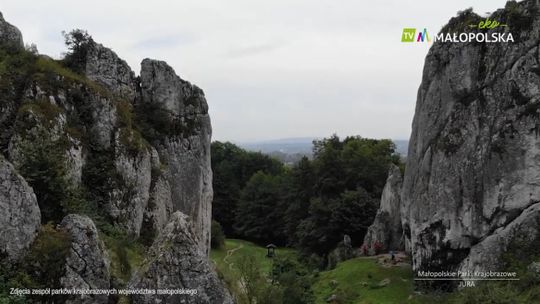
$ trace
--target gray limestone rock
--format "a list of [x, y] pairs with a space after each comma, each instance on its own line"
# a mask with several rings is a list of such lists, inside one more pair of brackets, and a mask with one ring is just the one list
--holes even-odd
[[85, 75], [90, 79], [102, 85], [112, 92], [124, 97], [128, 100], [132, 101], [135, 96], [136, 85], [135, 75], [125, 60], [118, 57], [116, 53], [110, 49], [103, 46], [102, 44], [94, 43], [91, 49], [90, 47], [86, 59]]
[[171, 220], [164, 229], [151, 247], [141, 268], [129, 285], [130, 288], [145, 289], [178, 289], [196, 290], [196, 294], [190, 295], [134, 295], [132, 299], [134, 304], [167, 303], [221, 303], [226, 304], [235, 303], [230, 294], [215, 272], [206, 254], [199, 246], [198, 234], [189, 222], [189, 217], [178, 211], [171, 215]]
[[0, 245], [0, 255], [6, 255], [9, 260], [18, 260], [33, 241], [37, 234], [41, 223], [41, 217], [39, 207], [34, 193], [32, 189], [23, 178], [15, 170], [13, 166], [0, 155], [0, 211]]
[[139, 236], [143, 220], [144, 212], [147, 206], [149, 198], [152, 177], [151, 154], [145, 146], [136, 151], [128, 151], [119, 137], [129, 135], [120, 135], [121, 132], [117, 132], [116, 137], [115, 162], [116, 171], [121, 178], [121, 186], [114, 190], [111, 196], [110, 208], [109, 212], [113, 219], [126, 228], [129, 234]]
[[146, 233], [146, 236], [150, 239], [158, 235], [161, 230], [166, 226], [170, 217], [173, 212], [173, 208], [171, 192], [171, 188], [168, 181], [162, 176], [154, 177], [154, 181], [150, 193], [150, 197], [144, 215], [142, 233]]
[[[85, 161], [82, 141], [75, 138], [67, 132], [68, 126], [68, 112], [63, 108], [65, 105], [65, 96], [60, 92], [56, 95], [50, 95], [42, 90], [38, 85], [34, 85], [26, 91], [25, 96], [27, 105], [18, 111], [18, 115], [13, 123], [14, 129], [9, 142], [8, 149], [8, 156], [10, 161], [18, 168], [25, 157], [24, 153], [26, 148], [35, 147], [40, 140], [59, 142], [65, 139], [65, 149], [66, 175], [67, 179], [75, 186], [80, 185], [82, 177], [82, 171]], [[50, 113], [46, 114], [47, 112], [43, 109], [50, 109]], [[30, 102], [36, 103], [30, 106]]]
[[381, 198], [380, 205], [373, 223], [368, 229], [362, 247], [365, 254], [375, 255], [376, 247], [381, 252], [386, 252], [389, 250], [399, 250], [403, 248], [401, 220], [401, 204], [402, 176], [398, 166], [391, 165], [386, 183], [383, 190]]
[[176, 133], [167, 134], [164, 140], [154, 144], [165, 167], [163, 173], [170, 186], [173, 210], [179, 210], [191, 217], [192, 223], [200, 237], [200, 245], [204, 252], [209, 253], [210, 243], [211, 203], [213, 195], [212, 186], [212, 175], [210, 157], [211, 127], [207, 104], [202, 90], [177, 76], [172, 68], [164, 62], [148, 59], [144, 59], [141, 65], [141, 79], [142, 103], [160, 107], [169, 112], [170, 118], [178, 122], [181, 126], [181, 130]]
[[[87, 52], [84, 69], [86, 79], [56, 72], [63, 69], [49, 58], [41, 56], [44, 68], [52, 70], [37, 76], [23, 88], [20, 94], [3, 103], [0, 109], [0, 142], [2, 150], [16, 167], [24, 161], [27, 154], [43, 146], [40, 142], [58, 147], [61, 155], [65, 155], [66, 167], [60, 166], [66, 179], [70, 181], [75, 191], [81, 185], [91, 203], [96, 203], [104, 212], [97, 212], [111, 224], [124, 228], [130, 235], [143, 237], [150, 230], [153, 235], [147, 240], [154, 243], [134, 285], [170, 288], [195, 288], [199, 294], [185, 299], [189, 303], [233, 303], [232, 298], [215, 272], [208, 258], [210, 238], [212, 179], [210, 156], [211, 127], [206, 100], [202, 90], [177, 76], [172, 68], [162, 61], [143, 60], [140, 80], [136, 78], [128, 65], [111, 50], [96, 43]], [[0, 205], [9, 213], [0, 215], [0, 224], [3, 233], [0, 237], [1, 250], [11, 257], [19, 256], [32, 241], [40, 224], [40, 213], [33, 190], [14, 171], [13, 166], [0, 163]], [[108, 257], [93, 222], [87, 216], [69, 215], [59, 225], [72, 236], [72, 247], [66, 262], [66, 274], [61, 278], [62, 288], [109, 288], [111, 279]], [[144, 126], [137, 125], [148, 112], [134, 112], [142, 104], [157, 106], [166, 110], [153, 117], [159, 124], [170, 119], [170, 127], [161, 131], [156, 140], [144, 133]], [[0, 15], [0, 37], [4, 40], [22, 47], [22, 39], [18, 30], [5, 22]], [[108, 299], [103, 296], [70, 297], [70, 303], [106, 303]], [[156, 302], [142, 296], [137, 298], [142, 303]], [[163, 297], [167, 301], [176, 301], [180, 296]]]
[[101, 96], [92, 94], [87, 96], [85, 102], [89, 104], [90, 111], [91, 123], [88, 127], [91, 134], [91, 140], [97, 145], [104, 149], [110, 148], [115, 138], [115, 134], [118, 118], [118, 113], [115, 104], [110, 100]]
[[[488, 30], [487, 32], [510, 31], [515, 39], [515, 43], [434, 43], [426, 57], [422, 82], [419, 89], [408, 154], [402, 194], [402, 223], [407, 246], [411, 250], [414, 270], [488, 269], [500, 259], [496, 244], [505, 244], [513, 235], [507, 231], [518, 222], [529, 222], [538, 216], [529, 211], [540, 199], [540, 80], [539, 65], [540, 20], [536, 15], [540, 7], [539, 1], [524, 1], [519, 3], [509, 2], [507, 9], [495, 11], [489, 18], [495, 20], [508, 20], [508, 27]], [[466, 26], [468, 21], [481, 18], [468, 11], [452, 20], [441, 31], [477, 31]], [[512, 22], [518, 15], [520, 22]]]
[[[108, 256], [103, 243], [99, 238], [98, 232], [92, 220], [86, 216], [71, 214], [63, 219], [60, 225], [71, 237], [71, 248], [66, 261], [66, 271], [64, 275], [60, 280], [62, 288], [74, 289], [108, 289], [110, 285], [110, 264]], [[69, 297], [66, 303], [79, 304], [107, 303], [108, 295], [74, 295]]]
[[3, 17], [2, 13], [0, 11], [0, 43], [10, 45], [8, 46], [20, 47], [20, 48], [24, 47], [23, 38], [21, 33], [19, 29], [6, 21]]
[[336, 248], [329, 253], [328, 258], [328, 269], [333, 269], [339, 263], [353, 258], [357, 255], [351, 244], [352, 241], [349, 235], [344, 235], [343, 240], [338, 244]]
[[499, 228], [484, 239], [471, 247], [469, 255], [460, 263], [459, 271], [476, 271], [480, 272], [495, 271], [500, 271], [504, 266], [501, 260], [501, 256], [511, 247], [514, 249], [522, 250], [530, 244], [536, 244], [540, 243], [540, 203], [536, 203], [523, 211], [520, 215], [505, 226]]

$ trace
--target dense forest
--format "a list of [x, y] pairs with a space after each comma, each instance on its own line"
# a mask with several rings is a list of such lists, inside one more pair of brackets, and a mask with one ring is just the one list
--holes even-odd
[[395, 146], [392, 141], [369, 139], [357, 136], [341, 139], [336, 135], [313, 142], [313, 159], [303, 158], [292, 166], [287, 166], [276, 159], [258, 152], [248, 152], [229, 142], [213, 142], [212, 147], [212, 158], [214, 197], [213, 205], [214, 233], [214, 246], [218, 246], [220, 242], [215, 240], [219, 235], [219, 225], [227, 237], [241, 238], [265, 245], [270, 243], [297, 248], [305, 256], [312, 256], [323, 258], [347, 235], [351, 237], [353, 246], [360, 245], [368, 227], [372, 222], [377, 210], [381, 193], [384, 186], [389, 165], [393, 163], [401, 166], [399, 155], [395, 151]]

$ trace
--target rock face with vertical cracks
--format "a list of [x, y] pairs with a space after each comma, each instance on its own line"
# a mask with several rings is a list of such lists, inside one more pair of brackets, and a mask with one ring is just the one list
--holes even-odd
[[[507, 27], [481, 30], [489, 34], [500, 31], [511, 32], [515, 43], [434, 43], [426, 58], [414, 116], [402, 193], [402, 221], [405, 239], [412, 254], [414, 270], [490, 270], [497, 264], [509, 241], [521, 231], [537, 237], [540, 227], [537, 223], [540, 192], [540, 21], [538, 15], [540, 8], [538, 1], [524, 1], [519, 3], [509, 2], [506, 8], [496, 11], [489, 18], [506, 23]], [[467, 11], [451, 20], [440, 32], [477, 32], [466, 25], [482, 20], [479, 16]]]
[[213, 270], [212, 265], [205, 253], [198, 245], [199, 241], [193, 227], [189, 222], [189, 217], [178, 211], [172, 214], [170, 221], [153, 244], [140, 270], [129, 285], [130, 288], [143, 289], [178, 289], [195, 290], [196, 294], [152, 295], [134, 295], [132, 299], [134, 304], [167, 303], [217, 303], [230, 304], [234, 302], [230, 294]]
[[[109, 289], [110, 283], [109, 259], [103, 243], [99, 238], [97, 229], [92, 220], [85, 216], [72, 214], [65, 217], [59, 226], [66, 231], [71, 237], [71, 247], [66, 262], [66, 268], [64, 276], [60, 280], [62, 288], [74, 289]], [[66, 303], [88, 304], [97, 303], [107, 303], [109, 297], [106, 295], [74, 295], [69, 297]]]
[[170, 120], [172, 127], [155, 145], [162, 163], [164, 163], [163, 176], [169, 184], [173, 208], [189, 215], [196, 231], [200, 236], [200, 245], [202, 250], [208, 254], [210, 246], [211, 203], [213, 194], [211, 181], [212, 175], [210, 157], [211, 126], [206, 99], [202, 90], [177, 76], [173, 69], [163, 61], [144, 59], [141, 66], [141, 98], [139, 106], [158, 107], [164, 114], [161, 118]]
[[136, 85], [135, 74], [124, 60], [118, 57], [116, 53], [110, 49], [94, 42], [87, 55], [85, 69], [85, 75], [90, 79], [102, 85], [113, 92], [128, 99], [132, 99], [135, 97]]
[[[146, 258], [148, 267], [140, 270], [139, 285], [169, 288], [193, 288], [199, 291], [197, 296], [186, 299], [187, 303], [232, 303], [232, 299], [215, 272], [209, 260], [212, 189], [212, 175], [210, 157], [211, 127], [207, 103], [202, 90], [179, 77], [166, 62], [146, 59], [142, 62], [140, 77], [113, 51], [87, 37], [80, 47], [69, 51], [76, 59], [76, 68], [68, 61], [56, 60], [24, 49], [21, 35], [18, 29], [6, 22], [0, 13], [0, 79], [0, 215], [0, 262], [20, 259], [34, 239], [43, 219], [65, 230], [72, 237], [71, 249], [65, 263], [66, 272], [61, 279], [62, 287], [100, 289], [121, 286], [130, 281], [140, 259]], [[107, 297], [95, 296], [69, 297], [69, 303], [107, 303]], [[99, 238], [96, 226], [90, 218], [79, 214], [87, 214], [95, 220], [102, 234], [107, 236], [107, 249]], [[177, 302], [178, 296], [173, 296], [164, 300]], [[142, 297], [142, 303], [156, 303]], [[111, 253], [111, 267], [107, 252]]]
[[0, 255], [6, 255], [9, 260], [17, 260], [33, 241], [37, 234], [41, 223], [41, 217], [39, 207], [34, 193], [32, 189], [23, 178], [15, 170], [13, 166], [0, 155], [0, 211], [0, 251]]
[[391, 165], [386, 183], [383, 190], [381, 198], [380, 205], [373, 223], [369, 228], [364, 239], [363, 247], [368, 254], [376, 254], [375, 250], [376, 246], [381, 252], [385, 252], [389, 250], [398, 250], [403, 248], [403, 236], [401, 224], [401, 215], [400, 211], [401, 203], [402, 177], [400, 170], [397, 166]]

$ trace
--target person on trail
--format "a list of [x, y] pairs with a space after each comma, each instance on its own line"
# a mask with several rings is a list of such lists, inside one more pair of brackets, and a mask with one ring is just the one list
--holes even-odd
[[391, 261], [394, 262], [395, 260], [395, 256], [393, 251], [390, 251]]

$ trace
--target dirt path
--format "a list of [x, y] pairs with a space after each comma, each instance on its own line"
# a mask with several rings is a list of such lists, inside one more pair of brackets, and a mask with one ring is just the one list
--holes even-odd
[[231, 271], [234, 264], [233, 262], [228, 262], [228, 258], [229, 258], [237, 251], [243, 248], [244, 246], [242, 243], [241, 245], [237, 247], [227, 251], [227, 255], [223, 258], [223, 262], [227, 264]]

